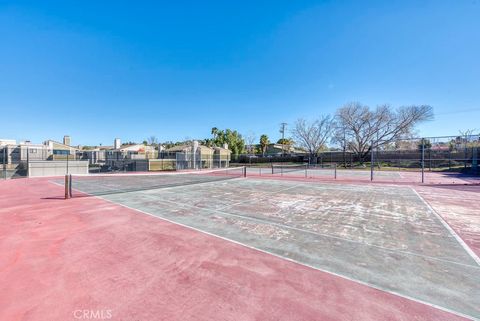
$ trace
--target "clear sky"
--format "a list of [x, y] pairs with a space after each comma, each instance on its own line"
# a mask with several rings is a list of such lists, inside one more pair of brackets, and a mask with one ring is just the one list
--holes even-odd
[[429, 104], [434, 107], [437, 119], [419, 127], [419, 135], [456, 135], [460, 129], [480, 128], [480, 0], [424, 1], [305, 1], [300, 0], [248, 1], [15, 1], [10, 3], [0, 0], [0, 138], [27, 139], [38, 142], [48, 139], [60, 139], [65, 134], [71, 135], [73, 144], [111, 144], [115, 136], [124, 140], [140, 141], [153, 134], [162, 141], [209, 137], [211, 127], [236, 129], [242, 133], [268, 134], [272, 140], [279, 138], [278, 128], [281, 122], [293, 123], [298, 117], [311, 118], [334, 111], [345, 102], [358, 101], [373, 106], [384, 103], [395, 105]]

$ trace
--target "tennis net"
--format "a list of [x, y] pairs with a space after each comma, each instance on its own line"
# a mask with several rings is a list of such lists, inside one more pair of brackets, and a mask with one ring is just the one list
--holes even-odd
[[308, 164], [286, 164], [282, 165], [276, 164], [272, 164], [272, 174], [280, 174], [284, 173], [302, 171], [306, 171]]
[[211, 170], [204, 170], [192, 172], [177, 172], [163, 173], [107, 174], [71, 175], [67, 189], [70, 197], [93, 196], [131, 192], [180, 186], [211, 182], [227, 180], [246, 176], [245, 167], [230, 168]]

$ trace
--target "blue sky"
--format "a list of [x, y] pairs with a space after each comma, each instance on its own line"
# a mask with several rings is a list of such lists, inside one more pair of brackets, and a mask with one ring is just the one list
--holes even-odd
[[273, 140], [279, 137], [278, 129], [281, 122], [293, 123], [298, 117], [311, 118], [330, 113], [347, 102], [358, 101], [371, 106], [388, 102], [393, 105], [429, 104], [434, 107], [436, 119], [419, 127], [419, 135], [456, 135], [460, 129], [480, 128], [480, 1], [279, 1], [75, 1], [17, 1], [9, 3], [0, 0], [0, 138], [29, 139], [38, 142], [48, 139], [60, 139], [65, 134], [72, 135], [73, 144], [111, 144], [115, 136], [125, 140], [140, 141], [153, 134], [162, 141], [209, 137], [211, 127], [236, 129], [242, 133], [268, 134]]

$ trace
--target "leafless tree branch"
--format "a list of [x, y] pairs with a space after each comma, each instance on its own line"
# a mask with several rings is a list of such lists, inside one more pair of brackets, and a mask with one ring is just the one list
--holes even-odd
[[323, 116], [318, 119], [312, 122], [308, 122], [303, 119], [298, 119], [295, 123], [294, 127], [292, 131], [292, 135], [297, 145], [307, 150], [310, 157], [310, 161], [316, 157], [320, 149], [325, 146], [326, 142], [330, 139], [333, 127], [333, 119], [329, 116]]

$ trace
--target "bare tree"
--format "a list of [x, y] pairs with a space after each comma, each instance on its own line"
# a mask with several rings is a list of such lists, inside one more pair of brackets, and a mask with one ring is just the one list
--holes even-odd
[[148, 145], [157, 145], [159, 141], [158, 140], [156, 136], [152, 135], [153, 136], [148, 137], [146, 141], [147, 141]]
[[250, 131], [245, 137], [247, 145], [247, 152], [251, 154], [254, 154], [255, 152], [255, 143], [257, 138], [254, 132], [252, 131]]
[[468, 129], [464, 130], [459, 130], [460, 135], [465, 137], [474, 135], [474, 133], [479, 132], [477, 129]]
[[427, 105], [413, 106], [406, 106], [395, 109], [387, 104], [378, 106], [375, 110], [371, 110], [368, 106], [355, 102], [345, 105], [336, 111], [336, 127], [345, 132], [344, 144], [346, 144], [347, 148], [357, 154], [362, 161], [372, 148], [375, 148], [389, 144], [396, 140], [409, 137], [412, 133], [416, 125], [422, 122], [433, 119], [433, 111], [432, 107]]
[[[477, 129], [468, 129], [464, 130], [459, 130], [461, 137], [458, 137], [457, 141], [462, 142], [463, 140], [463, 143], [465, 151], [465, 158], [467, 158], [467, 148], [470, 147], [477, 147], [478, 142], [480, 134], [478, 131]], [[479, 133], [479, 134], [475, 135], [475, 133]]]
[[334, 124], [334, 128], [332, 138], [332, 143], [336, 144], [342, 149], [344, 168], [348, 167], [347, 166], [347, 159], [346, 154], [348, 146], [347, 137], [346, 135], [347, 129], [344, 125], [340, 123], [335, 121]]
[[292, 133], [294, 139], [297, 144], [307, 150], [309, 154], [309, 163], [316, 162], [317, 155], [321, 148], [325, 146], [326, 142], [330, 139], [333, 127], [333, 119], [329, 116], [321, 116], [320, 118], [312, 122], [308, 122], [303, 119], [298, 119], [295, 123]]

